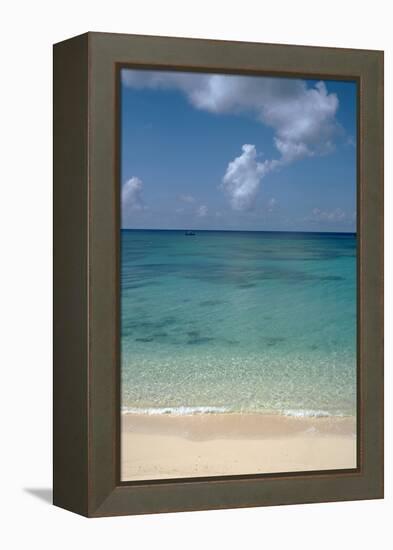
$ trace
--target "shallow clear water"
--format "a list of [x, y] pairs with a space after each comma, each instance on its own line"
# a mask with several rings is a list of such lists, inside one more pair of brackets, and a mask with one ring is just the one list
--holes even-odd
[[152, 414], [219, 411], [270, 412], [299, 415], [351, 415], [356, 411], [356, 236], [349, 234], [324, 234], [198, 231], [195, 236], [185, 236], [184, 231], [163, 231], [121, 230], [121, 339], [122, 405], [125, 410], [148, 412]]

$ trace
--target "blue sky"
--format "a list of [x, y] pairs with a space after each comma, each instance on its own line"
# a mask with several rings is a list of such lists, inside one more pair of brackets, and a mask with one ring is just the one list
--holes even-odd
[[216, 75], [123, 69], [121, 92], [121, 148], [122, 226], [133, 228], [315, 231], [354, 231], [356, 223], [356, 84], [352, 82], [302, 80], [232, 75]]

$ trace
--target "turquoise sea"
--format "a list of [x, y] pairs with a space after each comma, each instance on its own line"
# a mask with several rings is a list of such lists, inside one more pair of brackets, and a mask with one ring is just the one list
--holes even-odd
[[186, 236], [184, 231], [144, 230], [121, 230], [121, 380], [122, 406], [124, 411], [157, 414], [173, 413], [246, 412], [274, 413], [301, 416], [354, 415], [356, 411], [356, 240], [355, 234], [199, 231], [193, 236]]

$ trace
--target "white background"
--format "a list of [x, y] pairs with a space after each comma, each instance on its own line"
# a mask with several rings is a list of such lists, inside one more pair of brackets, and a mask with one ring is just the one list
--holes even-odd
[[[0, 438], [0, 540], [3, 548], [114, 548], [226, 549], [231, 548], [318, 549], [365, 548], [392, 548], [392, 454], [391, 426], [392, 406], [391, 347], [392, 264], [391, 243], [393, 208], [391, 187], [392, 109], [392, 32], [388, 1], [334, 0], [327, 2], [305, 0], [213, 1], [196, 0], [128, 1], [74, 0], [47, 2], [40, 0], [16, 1], [2, 4], [0, 42], [1, 69], [0, 102], [1, 157], [0, 244], [1, 257], [0, 311], [1, 333]], [[386, 381], [387, 405], [386, 446], [386, 499], [382, 501], [322, 504], [88, 520], [51, 506], [48, 502], [51, 483], [51, 110], [51, 44], [89, 30], [344, 47], [384, 49], [386, 66], [386, 300]]]

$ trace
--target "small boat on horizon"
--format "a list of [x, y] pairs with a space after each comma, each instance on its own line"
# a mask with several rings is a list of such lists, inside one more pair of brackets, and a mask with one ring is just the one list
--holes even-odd
[[195, 236], [196, 234], [195, 232], [191, 231], [185, 231], [185, 236]]

